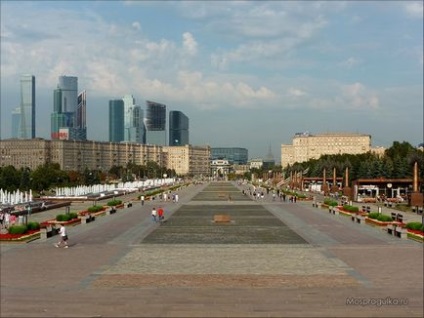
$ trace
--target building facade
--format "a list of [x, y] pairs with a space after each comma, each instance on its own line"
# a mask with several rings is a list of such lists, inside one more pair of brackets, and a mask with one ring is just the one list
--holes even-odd
[[73, 139], [80, 140], [87, 140], [87, 136], [86, 115], [86, 101], [87, 103], [86, 91], [84, 90], [78, 94], [77, 103], [77, 107], [75, 115], [75, 132], [74, 130], [75, 138]]
[[189, 144], [189, 119], [185, 114], [180, 111], [169, 111], [169, 146], [180, 146]]
[[224, 159], [228, 160], [232, 164], [237, 164], [242, 165], [247, 164], [248, 160], [248, 151], [246, 148], [230, 147], [212, 147], [211, 150], [211, 158], [212, 160], [219, 159]]
[[62, 170], [83, 172], [86, 168], [90, 170], [99, 170], [105, 172], [109, 170], [114, 166], [126, 166], [129, 162], [138, 165], [146, 165], [150, 161], [156, 162], [159, 166], [175, 170], [179, 175], [208, 176], [209, 170], [210, 146], [188, 146], [174, 147], [121, 142], [120, 143], [70, 140], [47, 140], [39, 138], [33, 139], [5, 139], [0, 144], [0, 167], [11, 165], [18, 169], [27, 167], [34, 170], [41, 165], [48, 163], [58, 163]]
[[146, 134], [146, 144], [160, 145], [164, 146], [167, 145], [166, 140], [166, 105], [158, 103], [151, 101], [146, 101], [146, 114], [145, 118]]
[[19, 139], [28, 139], [35, 138], [36, 134], [35, 133], [36, 129], [35, 124], [35, 118], [36, 108], [35, 101], [35, 76], [31, 75], [22, 75], [20, 80], [21, 90], [20, 120], [19, 131]]
[[281, 145], [281, 165], [284, 169], [287, 165], [291, 165], [297, 162], [304, 162], [313, 159], [318, 159], [323, 155], [348, 154], [358, 154], [365, 153], [371, 150], [371, 136], [366, 134], [344, 133], [329, 133], [314, 135], [307, 133], [297, 133], [293, 138], [292, 145]]
[[161, 148], [163, 148], [164, 156], [163, 155], [164, 164], [167, 168], [175, 170], [178, 175], [186, 175], [199, 176], [204, 177], [209, 176], [210, 170], [210, 146], [199, 146], [185, 145], [183, 146], [165, 146]]

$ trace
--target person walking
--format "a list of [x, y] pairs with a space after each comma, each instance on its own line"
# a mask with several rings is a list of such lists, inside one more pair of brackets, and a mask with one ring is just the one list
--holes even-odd
[[152, 216], [152, 220], [155, 222], [157, 222], [157, 210], [153, 207], [151, 214]]
[[163, 223], [164, 215], [164, 211], [162, 207], [159, 207], [157, 213], [158, 211], [158, 220], [160, 223], [161, 224]]
[[59, 234], [61, 239], [56, 245], [55, 243], [55, 247], [59, 247], [58, 248], [62, 246], [65, 248], [68, 248], [68, 237], [67, 235], [65, 226], [62, 223], [61, 226], [59, 230]]
[[141, 195], [140, 200], [141, 200], [141, 204], [143, 207], [145, 199], [144, 195]]

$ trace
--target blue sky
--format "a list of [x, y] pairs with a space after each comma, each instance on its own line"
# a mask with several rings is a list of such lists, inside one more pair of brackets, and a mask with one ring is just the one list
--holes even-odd
[[38, 137], [50, 139], [50, 115], [53, 109], [53, 92], [61, 75], [79, 77], [79, 90], [87, 90], [88, 139], [104, 141], [108, 139], [108, 101], [131, 93], [141, 106], [148, 100], [166, 103], [168, 110], [182, 110], [190, 119], [190, 142], [194, 145], [209, 145], [213, 147], [246, 147], [251, 158], [266, 156], [270, 147], [276, 160], [280, 161], [280, 145], [290, 143], [295, 132], [309, 131], [314, 134], [326, 132], [350, 132], [371, 134], [373, 146], [389, 147], [393, 141], [407, 141], [414, 145], [423, 142], [423, 1], [174, 1], [1, 1], [1, 138], [10, 138], [11, 111], [20, 104], [19, 75], [29, 73], [36, 76], [36, 133]]

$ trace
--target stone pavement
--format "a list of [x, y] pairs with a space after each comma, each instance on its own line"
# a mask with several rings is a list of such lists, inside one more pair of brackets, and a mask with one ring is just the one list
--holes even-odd
[[[100, 217], [94, 222], [69, 228], [71, 249], [59, 249], [52, 246], [56, 238], [22, 245], [1, 244], [1, 317], [370, 317], [423, 317], [423, 245], [414, 241], [395, 238], [374, 227], [353, 223], [347, 217], [331, 215], [325, 210], [313, 208], [310, 202], [293, 203], [272, 201], [269, 197], [260, 202], [238, 199], [238, 192], [229, 182], [189, 186], [180, 191], [180, 203], [147, 201], [144, 207], [137, 203], [110, 216]], [[150, 209], [161, 204], [164, 208], [167, 221], [164, 225], [154, 224], [150, 218]], [[233, 222], [228, 224], [212, 224], [212, 216], [217, 213], [228, 213]], [[256, 241], [249, 242], [249, 232]]]

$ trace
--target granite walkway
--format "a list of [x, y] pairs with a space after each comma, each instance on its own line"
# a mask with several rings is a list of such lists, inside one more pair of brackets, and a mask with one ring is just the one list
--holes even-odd
[[[188, 186], [179, 192], [180, 202], [148, 202], [143, 206], [137, 203], [110, 216], [100, 217], [94, 222], [69, 228], [71, 249], [59, 249], [52, 246], [56, 238], [19, 245], [1, 244], [1, 290], [0, 317], [371, 317], [423, 317], [423, 245], [414, 241], [395, 238], [374, 227], [354, 223], [345, 217], [331, 215], [324, 210], [313, 208], [309, 202], [288, 203], [276, 202], [269, 199], [259, 202], [239, 198], [241, 190], [229, 182]], [[162, 225], [152, 222], [150, 215], [151, 207], [164, 206], [167, 222]], [[227, 213], [233, 222], [226, 224], [213, 224], [212, 218], [215, 213]], [[250, 242], [248, 232], [255, 240]]]

